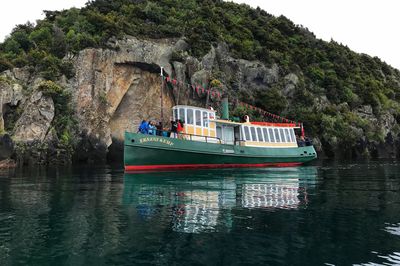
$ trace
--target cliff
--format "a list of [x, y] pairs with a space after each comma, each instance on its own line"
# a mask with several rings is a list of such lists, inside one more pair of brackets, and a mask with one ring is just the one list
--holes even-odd
[[[398, 70], [392, 68], [378, 59], [356, 54], [345, 47], [334, 42], [326, 43], [316, 39], [306, 30], [290, 24], [286, 18], [274, 18], [263, 11], [236, 4], [211, 1], [204, 4], [194, 1], [188, 1], [196, 6], [180, 8], [192, 9], [225, 8], [227, 13], [237, 9], [245, 14], [248, 21], [264, 22], [270, 30], [281, 36], [282, 47], [289, 40], [296, 52], [276, 47], [277, 43], [260, 45], [262, 52], [271, 56], [267, 59], [259, 53], [246, 54], [243, 44], [234, 43], [227, 37], [204, 41], [198, 36], [154, 36], [147, 32], [138, 32], [134, 38], [126, 33], [107, 31], [103, 41], [74, 46], [67, 41], [73, 27], [59, 22], [76, 14], [84, 18], [94, 10], [100, 14], [106, 14], [112, 10], [119, 13], [125, 1], [115, 1], [120, 4], [112, 7], [102, 1], [96, 1], [81, 11], [73, 9], [59, 13], [49, 13], [45, 21], [39, 22], [37, 26], [19, 26], [1, 47], [0, 62], [4, 71], [0, 75], [0, 131], [4, 135], [0, 140], [1, 160], [11, 156], [21, 163], [42, 163], [84, 161], [121, 160], [123, 135], [124, 130], [135, 130], [142, 119], [160, 120], [160, 96], [161, 86], [160, 67], [164, 68], [166, 75], [189, 84], [199, 84], [208, 88], [213, 80], [221, 84], [220, 90], [234, 98], [305, 123], [306, 133], [312, 137], [321, 156], [334, 157], [399, 157], [399, 122], [400, 106], [398, 100], [400, 89], [400, 75]], [[190, 89], [165, 86], [163, 107], [166, 121], [170, 116], [170, 108], [177, 103], [205, 106], [206, 96], [193, 93]], [[127, 7], [140, 9], [150, 5], [162, 5], [151, 1], [141, 1], [134, 3], [128, 2]], [[14, 53], [23, 62], [12, 60], [7, 55], [14, 40], [20, 46]], [[42, 44], [45, 33], [43, 29], [49, 29], [51, 43]], [[64, 34], [65, 46], [60, 54], [55, 49], [63, 46], [56, 42]], [[349, 72], [352, 58], [359, 69], [352, 76]], [[212, 105], [218, 109], [219, 100], [210, 98]], [[106, 22], [99, 19], [97, 27], [103, 27]], [[314, 55], [324, 59], [319, 63], [317, 58], [307, 58]], [[162, 28], [156, 35], [167, 35]], [[26, 44], [20, 33], [26, 32]], [[259, 42], [257, 35], [253, 33], [253, 41]], [[36, 65], [22, 60], [36, 60]], [[231, 110], [238, 114], [244, 110]], [[294, 57], [298, 58], [302, 62], [295, 62]]]

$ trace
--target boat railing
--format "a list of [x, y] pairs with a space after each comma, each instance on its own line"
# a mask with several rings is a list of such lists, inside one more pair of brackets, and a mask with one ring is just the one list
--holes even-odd
[[313, 145], [313, 141], [311, 139], [307, 138], [304, 140], [297, 140], [297, 143], [299, 147], [311, 146]]
[[247, 141], [243, 139], [235, 139], [234, 141], [234, 145], [243, 146], [242, 143], [245, 143]]
[[179, 135], [188, 136], [189, 136], [189, 140], [194, 141], [192, 140], [196, 141], [197, 140], [193, 138], [200, 138], [200, 139], [204, 138], [204, 139], [207, 144], [208, 142], [221, 144], [222, 143], [220, 138], [216, 137], [207, 136], [192, 134], [182, 133], [178, 133], [178, 137], [179, 139]]
[[[216, 137], [200, 135], [184, 133], [180, 133], [164, 130], [161, 133], [159, 130], [155, 131], [159, 134], [156, 135], [163, 136], [165, 132], [167, 136], [172, 136], [174, 132], [175, 133], [178, 139], [182, 139], [194, 141], [202, 141], [203, 138], [206, 143], [216, 143], [221, 144], [222, 142], [220, 138]], [[195, 139], [198, 138], [197, 140]]]

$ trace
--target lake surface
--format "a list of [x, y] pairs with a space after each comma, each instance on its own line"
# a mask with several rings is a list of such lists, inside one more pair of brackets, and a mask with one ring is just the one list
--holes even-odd
[[376, 161], [365, 163], [322, 163], [316, 166], [246, 170], [209, 170], [177, 172], [125, 174], [117, 168], [105, 167], [78, 167], [51, 169], [26, 168], [8, 172], [0, 172], [0, 265], [250, 265], [400, 265], [400, 163], [389, 161]]

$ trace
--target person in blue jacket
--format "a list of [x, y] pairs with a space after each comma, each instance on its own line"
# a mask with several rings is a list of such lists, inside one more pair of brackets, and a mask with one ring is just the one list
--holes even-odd
[[138, 133], [139, 132], [143, 134], [148, 134], [148, 130], [149, 124], [146, 120], [142, 120], [142, 121], [138, 129]]

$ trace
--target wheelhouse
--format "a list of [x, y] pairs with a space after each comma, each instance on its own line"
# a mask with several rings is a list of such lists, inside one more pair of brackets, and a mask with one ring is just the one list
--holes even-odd
[[173, 107], [173, 117], [175, 120], [179, 119], [184, 122], [184, 133], [190, 137], [190, 139], [200, 141], [211, 141], [216, 138], [216, 126], [214, 121], [216, 112], [213, 110], [203, 108], [181, 105]]

